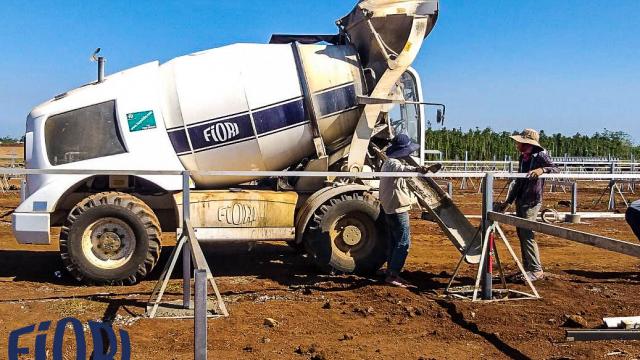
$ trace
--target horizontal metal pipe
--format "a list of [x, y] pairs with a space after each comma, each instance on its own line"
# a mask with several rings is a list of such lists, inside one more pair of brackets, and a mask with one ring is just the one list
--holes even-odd
[[[625, 219], [625, 213], [603, 212], [577, 212], [576, 215], [580, 215], [581, 219]], [[482, 218], [482, 214], [467, 214], [466, 217], [472, 219], [478, 219]], [[562, 219], [567, 215], [573, 214], [570, 212], [558, 212], [558, 216]], [[515, 213], [505, 213], [505, 215], [515, 215]]]
[[[468, 164], [500, 164], [517, 163], [517, 161], [506, 161], [498, 160], [494, 161], [490, 160], [471, 160], [467, 161], [463, 160], [445, 160], [439, 161], [443, 164], [464, 164], [465, 162]], [[595, 160], [593, 161], [554, 161], [555, 164], [564, 165], [593, 165], [610, 166], [612, 162], [608, 161], [599, 161]], [[615, 161], [616, 166], [625, 165], [640, 165], [640, 162], [622, 161]]]
[[566, 337], [568, 341], [588, 341], [611, 340], [640, 340], [640, 330], [605, 329], [588, 329], [584, 330], [566, 330]]
[[491, 220], [500, 223], [515, 226], [519, 228], [528, 229], [538, 233], [541, 233], [588, 245], [631, 256], [640, 257], [640, 244], [627, 242], [598, 235], [579, 231], [554, 225], [546, 224], [496, 212], [489, 212], [487, 217]]
[[[525, 178], [529, 175], [522, 173], [495, 172], [443, 172], [432, 174], [423, 174], [415, 172], [325, 172], [299, 171], [188, 171], [190, 175], [229, 177], [331, 177], [372, 179], [389, 177], [400, 178], [426, 177], [431, 178], [484, 178], [487, 173], [491, 173], [496, 178], [510, 179]], [[171, 176], [182, 175], [185, 171], [169, 170], [92, 170], [70, 169], [30, 169], [0, 168], [0, 174], [15, 175], [97, 175], [148, 175]], [[640, 174], [546, 174], [539, 177], [547, 179], [573, 179], [596, 180], [640, 180]]]

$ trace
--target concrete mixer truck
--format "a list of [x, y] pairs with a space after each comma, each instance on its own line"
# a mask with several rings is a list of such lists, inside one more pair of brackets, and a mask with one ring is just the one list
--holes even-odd
[[[295, 178], [263, 179], [260, 175], [239, 177], [203, 176], [196, 171], [237, 170], [361, 171], [368, 168], [379, 170], [371, 157], [370, 146], [382, 147], [399, 131], [407, 132], [417, 143], [423, 144], [422, 90], [417, 72], [409, 68], [438, 17], [438, 0], [361, 0], [349, 14], [337, 21], [338, 35], [274, 35], [269, 44], [236, 44], [179, 57], [162, 64], [155, 61], [104, 77], [103, 58], [99, 58], [99, 80], [56, 96], [32, 110], [26, 121], [26, 168], [48, 170], [92, 170], [92, 174], [43, 173], [27, 175], [23, 200], [13, 215], [14, 235], [20, 244], [50, 244], [53, 227], [60, 227], [59, 246], [64, 266], [76, 280], [99, 284], [129, 284], [144, 278], [155, 266], [160, 256], [162, 232], [172, 232], [181, 227], [182, 176], [149, 173], [149, 171], [191, 171], [190, 216], [200, 241], [240, 241], [281, 240], [305, 249], [321, 266], [347, 272], [372, 272], [385, 262], [386, 243], [379, 219], [380, 211], [372, 184], [301, 177]], [[110, 170], [126, 171], [123, 175], [108, 174]]]

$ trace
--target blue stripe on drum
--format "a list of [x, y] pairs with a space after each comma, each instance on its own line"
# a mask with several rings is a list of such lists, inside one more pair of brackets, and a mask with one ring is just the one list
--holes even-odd
[[[230, 118], [248, 113], [248, 111], [242, 111], [244, 112], [233, 113], [235, 114], [230, 114], [210, 119], [204, 120], [197, 122], [188, 124], [187, 127], [192, 127], [206, 123], [209, 123]], [[172, 131], [178, 129], [180, 129], [184, 127], [184, 125], [179, 125], [181, 126], [178, 126], [167, 129], [168, 131]]]
[[294, 125], [300, 124], [305, 122], [307, 118], [303, 100], [299, 99], [291, 102], [261, 110], [253, 113], [254, 124], [258, 135], [260, 135], [284, 128], [288, 128]]
[[188, 128], [189, 137], [191, 141], [194, 151], [205, 148], [214, 147], [224, 144], [254, 137], [254, 133], [249, 114], [245, 114], [239, 116], [209, 123], [205, 123], [192, 127]]
[[[250, 140], [257, 136], [266, 136], [282, 131], [308, 124], [310, 120], [304, 102], [302, 98], [294, 98], [253, 110], [253, 117], [255, 128], [255, 133], [251, 121], [251, 117], [248, 112], [233, 114], [188, 125], [187, 129], [194, 153]], [[356, 92], [353, 83], [349, 83], [325, 90], [314, 94], [319, 118], [330, 116], [353, 109], [357, 106]], [[186, 155], [191, 151], [184, 126], [168, 130], [169, 137], [177, 155]]]
[[326, 117], [330, 115], [342, 112], [349, 109], [352, 109], [358, 105], [355, 87], [351, 83], [341, 87], [315, 95], [316, 104], [319, 117]]
[[180, 128], [173, 131], [168, 132], [169, 137], [175, 151], [179, 155], [183, 155], [183, 153], [188, 153], [191, 151], [186, 134], [184, 128]]

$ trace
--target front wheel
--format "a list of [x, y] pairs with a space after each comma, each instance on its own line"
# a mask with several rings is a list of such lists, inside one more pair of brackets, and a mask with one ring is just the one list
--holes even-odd
[[153, 268], [159, 259], [161, 247], [161, 230], [158, 219], [150, 208], [139, 199], [129, 194], [114, 192], [106, 192], [87, 197], [75, 206], [70, 213], [60, 235], [60, 251], [64, 265], [71, 275], [78, 280], [90, 284], [110, 285], [117, 284], [133, 284], [146, 276]]
[[344, 194], [331, 200], [317, 208], [306, 229], [304, 240], [307, 251], [322, 268], [333, 269], [348, 273], [371, 274], [380, 268], [386, 260], [387, 242], [379, 205], [372, 195], [360, 193]]

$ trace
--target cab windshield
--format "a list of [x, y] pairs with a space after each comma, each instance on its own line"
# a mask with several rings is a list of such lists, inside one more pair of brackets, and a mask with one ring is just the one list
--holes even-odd
[[[394, 133], [395, 134], [403, 133], [409, 136], [414, 143], [421, 144], [421, 133], [422, 129], [420, 107], [416, 104], [400, 104], [394, 106], [389, 113], [389, 120]], [[400, 89], [406, 101], [413, 101], [418, 102], [420, 101], [415, 77], [407, 70], [402, 76], [399, 83]]]

